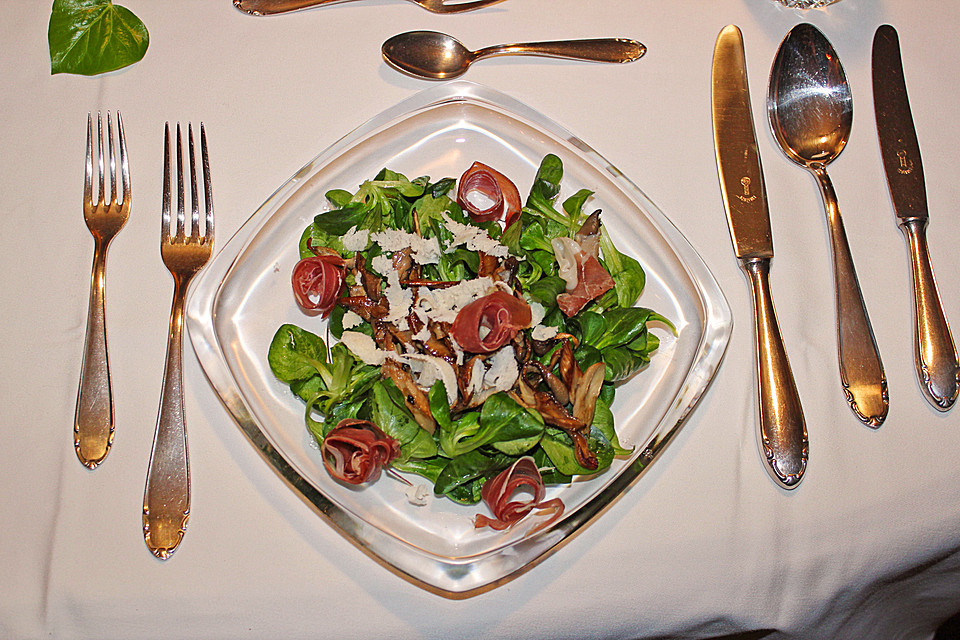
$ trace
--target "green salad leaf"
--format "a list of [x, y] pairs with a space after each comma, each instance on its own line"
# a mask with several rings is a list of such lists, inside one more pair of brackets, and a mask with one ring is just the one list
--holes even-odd
[[130, 10], [109, 0], [54, 0], [48, 28], [48, 40], [52, 74], [67, 73], [90, 76], [117, 70], [137, 62], [143, 58], [149, 45], [149, 34], [143, 22]]

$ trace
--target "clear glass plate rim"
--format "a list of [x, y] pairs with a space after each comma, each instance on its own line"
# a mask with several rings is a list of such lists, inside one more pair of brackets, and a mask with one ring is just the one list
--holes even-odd
[[[657, 206], [652, 203], [638, 187], [591, 147], [550, 119], [510, 97], [477, 84], [460, 81], [420, 92], [388, 109], [346, 135], [318, 155], [275, 191], [248, 219], [228, 242], [210, 268], [201, 274], [188, 302], [188, 332], [204, 371], [224, 405], [245, 434], [271, 465], [299, 495], [356, 542], [367, 546], [377, 559], [417, 581], [444, 592], [455, 593], [463, 591], [454, 579], [441, 585], [396, 562], [382, 547], [408, 544], [399, 539], [366, 531], [297, 472], [271, 444], [260, 427], [251, 417], [240, 394], [233, 390], [221, 347], [211, 326], [220, 288], [209, 283], [223, 282], [228, 276], [236, 260], [275, 207], [299, 181], [357, 142], [390, 125], [398, 119], [443, 103], [459, 101], [471, 101], [521, 118], [571, 143], [609, 176], [627, 187], [631, 196], [640, 196], [645, 211], [653, 220], [698, 284], [704, 312], [703, 329], [692, 366], [685, 379], [686, 384], [638, 457], [592, 499], [551, 531], [512, 544], [521, 557], [535, 552], [534, 558], [512, 569], [511, 573], [540, 560], [569, 535], [594, 518], [642, 474], [676, 434], [706, 388], [720, 364], [732, 329], [730, 309], [714, 277], [696, 251]], [[480, 557], [448, 559], [449, 566], [456, 567], [483, 562], [488, 554]]]

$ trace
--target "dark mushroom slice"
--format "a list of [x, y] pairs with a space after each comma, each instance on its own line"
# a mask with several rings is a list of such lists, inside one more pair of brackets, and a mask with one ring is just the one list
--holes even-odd
[[381, 297], [381, 278], [366, 269], [366, 261], [363, 255], [358, 252], [355, 256], [355, 272], [359, 277], [358, 279], [367, 297], [376, 302], [380, 301]]
[[426, 395], [416, 384], [411, 373], [393, 359], [387, 359], [382, 366], [381, 371], [382, 375], [392, 380], [403, 395], [405, 404], [410, 411], [418, 425], [429, 433], [434, 434], [436, 425], [431, 413], [428, 399]]
[[389, 305], [384, 297], [377, 301], [372, 300], [366, 296], [352, 296], [343, 297], [339, 299], [338, 303], [358, 315], [367, 322], [372, 322], [380, 320], [388, 315], [389, 311]]
[[604, 381], [605, 367], [604, 362], [597, 362], [587, 368], [580, 378], [572, 394], [572, 402], [573, 406], [572, 415], [577, 419], [587, 424], [592, 424], [596, 405]]

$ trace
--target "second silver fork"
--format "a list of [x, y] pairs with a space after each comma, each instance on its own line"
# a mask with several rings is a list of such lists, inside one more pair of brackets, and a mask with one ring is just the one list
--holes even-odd
[[181, 129], [178, 123], [176, 141], [177, 190], [177, 211], [174, 219], [171, 210], [171, 160], [169, 123], [164, 128], [164, 168], [161, 237], [160, 246], [161, 258], [175, 280], [163, 381], [158, 416], [145, 487], [143, 507], [143, 532], [146, 545], [155, 556], [165, 560], [177, 549], [185, 533], [190, 511], [190, 479], [182, 381], [182, 337], [185, 299], [191, 279], [208, 263], [212, 253], [214, 238], [214, 218], [209, 164], [205, 131], [201, 122], [200, 139], [205, 217], [202, 234], [193, 129], [188, 124], [188, 142], [191, 201], [190, 234], [186, 231], [183, 156]]

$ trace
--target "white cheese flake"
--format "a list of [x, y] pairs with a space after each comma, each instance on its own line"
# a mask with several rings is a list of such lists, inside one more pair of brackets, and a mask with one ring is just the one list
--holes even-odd
[[348, 310], [344, 314], [341, 321], [341, 325], [344, 330], [348, 330], [361, 325], [363, 321], [362, 317], [352, 311]]
[[396, 270], [386, 271], [386, 277], [387, 283], [383, 293], [389, 305], [389, 314], [383, 319], [387, 322], [393, 323], [402, 329], [409, 326], [407, 319], [411, 307], [413, 303], [413, 294], [411, 290], [402, 286], [399, 279], [399, 275]]
[[424, 238], [416, 234], [394, 229], [388, 229], [383, 231], [370, 234], [370, 239], [376, 243], [385, 251], [394, 252], [410, 248], [412, 260], [420, 264], [438, 264], [441, 253], [439, 243], [436, 237]]
[[408, 364], [413, 372], [415, 381], [420, 388], [428, 392], [437, 380], [443, 381], [448, 401], [451, 406], [457, 403], [458, 389], [456, 374], [452, 366], [442, 358], [421, 354], [408, 354], [401, 356], [401, 360]]
[[558, 328], [556, 327], [546, 325], [538, 324], [533, 329], [531, 333], [531, 338], [540, 341], [547, 340], [554, 337], [558, 334]]
[[490, 237], [487, 231], [481, 228], [466, 224], [460, 223], [450, 218], [448, 214], [442, 213], [443, 219], [446, 227], [453, 235], [453, 239], [445, 251], [449, 253], [461, 244], [471, 251], [479, 251], [495, 257], [506, 258], [509, 252], [507, 247]]
[[373, 270], [380, 274], [385, 274], [392, 270], [392, 260], [383, 254], [379, 254], [371, 259], [371, 266]]
[[405, 495], [409, 503], [415, 506], [425, 506], [428, 502], [429, 498], [432, 493], [432, 487], [425, 484], [420, 484], [414, 485], [412, 484], [406, 488]]
[[428, 318], [436, 322], [442, 322], [453, 323], [460, 309], [477, 299], [486, 295], [497, 287], [490, 276], [463, 281], [456, 285], [447, 288], [430, 290], [425, 288], [421, 289], [416, 307], [427, 314]]
[[359, 230], [354, 226], [340, 239], [345, 250], [355, 252], [360, 251], [364, 251], [367, 247], [369, 243], [369, 230]]
[[495, 352], [487, 361], [488, 366], [483, 378], [483, 387], [494, 392], [507, 391], [516, 383], [519, 376], [515, 351], [512, 345], [507, 345]]
[[372, 337], [360, 332], [352, 331], [344, 331], [341, 336], [341, 342], [359, 359], [366, 364], [376, 366], [382, 365], [388, 355], [386, 351], [378, 349], [375, 342]]
[[526, 299], [531, 311], [531, 320], [528, 327], [535, 327], [541, 323], [546, 314], [546, 309], [539, 303], [533, 300]]

